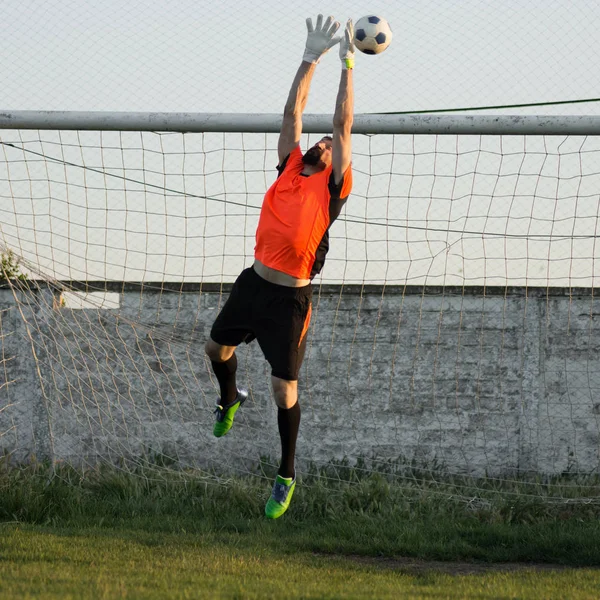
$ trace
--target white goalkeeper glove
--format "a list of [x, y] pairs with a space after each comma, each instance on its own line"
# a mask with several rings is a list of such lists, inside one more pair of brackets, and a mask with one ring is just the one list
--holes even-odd
[[308, 29], [306, 44], [303, 61], [314, 63], [318, 63], [321, 57], [334, 46], [341, 41], [340, 37], [333, 37], [340, 25], [338, 21], [333, 22], [333, 17], [329, 15], [323, 24], [323, 15], [319, 14], [317, 18], [315, 29], [313, 26], [311, 17], [306, 19], [307, 31]]
[[354, 39], [354, 28], [352, 19], [348, 19], [345, 29], [344, 35], [341, 40], [339, 52], [342, 63], [342, 69], [354, 69], [354, 63], [355, 50]]

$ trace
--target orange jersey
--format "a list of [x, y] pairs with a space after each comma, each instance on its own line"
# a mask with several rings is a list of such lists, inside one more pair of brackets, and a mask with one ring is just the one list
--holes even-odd
[[266, 193], [263, 203], [256, 235], [255, 258], [267, 266], [299, 279], [312, 279], [322, 268], [329, 245], [328, 235], [330, 226], [340, 213], [342, 207], [350, 193], [352, 185], [352, 172], [349, 166], [340, 183], [335, 184], [331, 165], [321, 172], [308, 176], [302, 176], [303, 165], [301, 148], [297, 145], [279, 168], [280, 175]]

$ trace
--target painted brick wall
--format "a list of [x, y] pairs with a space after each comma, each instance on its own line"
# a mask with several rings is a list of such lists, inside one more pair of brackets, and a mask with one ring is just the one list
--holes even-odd
[[[315, 287], [313, 317], [300, 384], [300, 400], [303, 412], [298, 451], [300, 465], [366, 457], [383, 462], [411, 461], [419, 466], [441, 466], [449, 472], [502, 475], [520, 472], [596, 472], [600, 465], [600, 343], [598, 333], [599, 307], [592, 290], [364, 287]], [[106, 284], [106, 289], [120, 292], [119, 310], [60, 308], [59, 292], [46, 287], [15, 292], [0, 288], [1, 343], [0, 372], [0, 449], [23, 461], [32, 455], [83, 464], [146, 460], [173, 460], [182, 465], [219, 470], [251, 469], [262, 458], [279, 456], [275, 409], [270, 392], [270, 371], [256, 342], [238, 349], [239, 383], [252, 391], [230, 434], [219, 441], [211, 435], [216, 391], [202, 347], [228, 289], [219, 286]]]

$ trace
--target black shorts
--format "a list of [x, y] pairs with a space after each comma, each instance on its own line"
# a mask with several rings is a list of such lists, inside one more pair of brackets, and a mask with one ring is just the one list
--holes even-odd
[[244, 270], [235, 281], [228, 299], [213, 324], [210, 335], [212, 339], [220, 345], [237, 346], [243, 342], [249, 343], [256, 338], [265, 357], [271, 366], [273, 376], [290, 381], [297, 380], [306, 347], [306, 335], [310, 321], [312, 304], [312, 284], [297, 288], [293, 288], [274, 284], [263, 279], [251, 267]]

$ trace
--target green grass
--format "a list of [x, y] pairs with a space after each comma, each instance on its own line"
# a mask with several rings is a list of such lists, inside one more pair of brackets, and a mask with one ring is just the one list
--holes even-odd
[[0, 595], [3, 599], [32, 597], [41, 598], [363, 598], [567, 598], [575, 599], [596, 598], [600, 587], [600, 578], [594, 570], [537, 571], [533, 569], [454, 576], [433, 571], [418, 573], [390, 568], [389, 564], [375, 561], [364, 564], [343, 556], [323, 556], [304, 551], [283, 554], [263, 543], [261, 536], [178, 533], [155, 533], [129, 528], [79, 528], [5, 525], [0, 528]]
[[[220, 486], [212, 479], [155, 468], [134, 475], [113, 469], [81, 473], [64, 466], [53, 472], [43, 465], [12, 468], [4, 464], [0, 469], [0, 553], [0, 597], [81, 598], [303, 597], [544, 598], [600, 598], [600, 572], [592, 569], [600, 564], [600, 507], [593, 503], [552, 503], [510, 489], [508, 494], [483, 493], [476, 503], [449, 496], [450, 482], [441, 496], [436, 485], [399, 484], [380, 476], [353, 477], [326, 483], [316, 478], [300, 482], [288, 514], [274, 522], [265, 519], [262, 512], [270, 490], [270, 477], [233, 478]], [[428, 561], [461, 561], [478, 574], [454, 577], [435, 568], [415, 571], [396, 557]], [[498, 571], [497, 564], [520, 562], [533, 570]], [[556, 572], [537, 569], [543, 564], [564, 567]]]

